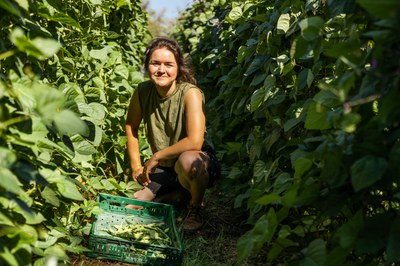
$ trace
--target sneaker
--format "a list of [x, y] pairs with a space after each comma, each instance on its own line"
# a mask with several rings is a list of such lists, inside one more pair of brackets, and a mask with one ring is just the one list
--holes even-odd
[[201, 213], [201, 207], [199, 206], [190, 206], [189, 209], [189, 211], [183, 223], [183, 230], [189, 231], [193, 231], [197, 230], [201, 228], [203, 224], [203, 221]]

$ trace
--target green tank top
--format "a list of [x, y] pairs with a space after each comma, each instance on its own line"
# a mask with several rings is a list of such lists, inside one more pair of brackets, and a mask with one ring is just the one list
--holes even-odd
[[[154, 85], [150, 79], [138, 85], [138, 91], [140, 106], [145, 127], [147, 140], [153, 153], [170, 146], [187, 136], [185, 121], [185, 111], [184, 100], [186, 92], [191, 88], [197, 88], [202, 92], [204, 101], [204, 94], [199, 88], [192, 84], [188, 83], [183, 83], [177, 84], [173, 93], [165, 98], [160, 97]], [[160, 161], [160, 166], [169, 167], [173, 167], [176, 159], [173, 160], [165, 161]]]

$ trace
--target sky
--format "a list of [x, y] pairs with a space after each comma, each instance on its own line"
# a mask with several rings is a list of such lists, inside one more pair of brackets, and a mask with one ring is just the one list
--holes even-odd
[[193, 2], [193, 0], [149, 0], [149, 2], [150, 8], [156, 12], [158, 12], [162, 9], [165, 8], [166, 10], [165, 15], [167, 19], [171, 19], [173, 20], [177, 18], [179, 14], [179, 11], [185, 10], [186, 8], [191, 6]]

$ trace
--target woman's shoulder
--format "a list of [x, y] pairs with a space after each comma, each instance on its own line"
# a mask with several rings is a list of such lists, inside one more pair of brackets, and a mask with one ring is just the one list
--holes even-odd
[[203, 91], [196, 85], [195, 85], [191, 83], [184, 82], [179, 84], [181, 86], [181, 90], [186, 97], [188, 91], [192, 89], [194, 89], [200, 91], [200, 92], [202, 96], [203, 101], [203, 103], [205, 99]]

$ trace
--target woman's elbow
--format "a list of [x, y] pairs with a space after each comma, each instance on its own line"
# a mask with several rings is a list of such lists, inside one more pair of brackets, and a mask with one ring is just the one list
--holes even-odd
[[192, 141], [192, 149], [195, 150], [200, 151], [203, 145], [204, 140], [202, 139], [198, 139], [200, 140], [196, 140]]

